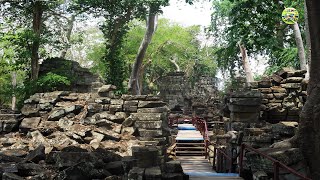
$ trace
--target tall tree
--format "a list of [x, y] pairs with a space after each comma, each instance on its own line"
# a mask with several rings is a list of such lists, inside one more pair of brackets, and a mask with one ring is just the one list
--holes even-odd
[[32, 25], [32, 29], [34, 34], [32, 46], [31, 51], [31, 80], [36, 80], [38, 79], [39, 69], [40, 68], [39, 63], [39, 51], [41, 35], [41, 28], [43, 19], [42, 15], [43, 15], [44, 8], [41, 1], [32, 1], [32, 10], [33, 16]]
[[312, 179], [320, 179], [320, 139], [320, 120], [319, 108], [320, 100], [320, 78], [319, 80], [320, 74], [320, 50], [320, 21], [319, 23], [320, 16], [320, 0], [307, 0], [306, 2], [308, 14], [308, 19], [309, 29], [311, 40], [311, 59], [310, 78], [308, 86], [308, 98], [306, 103], [300, 115], [299, 132], [299, 141], [301, 150], [305, 158], [310, 169]]
[[146, 29], [147, 29], [144, 37], [139, 48], [131, 73], [131, 74], [128, 85], [128, 89], [131, 93], [132, 94], [141, 94], [141, 89], [138, 79], [139, 81], [139, 74], [141, 74], [141, 72], [140, 72], [144, 57], [146, 53], [148, 47], [152, 39], [152, 38], [157, 26], [157, 11], [160, 7], [155, 7], [151, 5], [149, 9], [149, 13], [148, 18], [146, 22]]

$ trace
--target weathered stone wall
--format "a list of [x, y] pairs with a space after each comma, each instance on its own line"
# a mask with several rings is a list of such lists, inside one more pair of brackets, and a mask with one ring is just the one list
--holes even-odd
[[61, 75], [68, 77], [71, 81], [71, 85], [68, 87], [58, 87], [58, 90], [63, 90], [77, 92], [85, 93], [86, 92], [96, 92], [98, 87], [100, 87], [103, 85], [103, 81], [99, 76], [92, 73], [86, 68], [82, 68], [79, 63], [74, 61], [62, 59], [60, 58], [49, 58], [44, 61], [40, 66], [39, 75], [40, 76], [47, 74], [48, 72], [52, 72]]
[[[76, 93], [65, 91], [59, 91], [47, 93], [38, 93], [27, 99], [21, 111], [23, 118], [19, 119], [17, 115], [1, 116], [1, 124], [2, 134], [0, 140], [0, 170], [2, 178], [25, 177], [32, 177], [41, 179], [64, 178], [69, 179], [73, 177], [88, 179], [99, 179], [107, 177], [127, 177], [130, 170], [134, 167], [142, 168], [142, 176], [146, 178], [156, 176], [161, 178], [173, 176], [167, 170], [165, 147], [168, 138], [167, 119], [168, 109], [165, 103], [157, 96], [141, 95], [137, 96], [125, 95], [119, 97], [114, 94], [115, 87], [111, 85], [104, 85], [95, 93]], [[177, 172], [176, 176], [184, 177], [182, 172]], [[130, 159], [121, 157], [134, 155]], [[138, 162], [131, 159], [138, 159]]]
[[169, 108], [171, 109], [172, 113], [181, 113], [181, 114], [198, 116], [208, 118], [214, 118], [218, 112], [218, 108], [217, 107], [219, 103], [216, 86], [215, 79], [211, 77], [201, 76], [198, 81], [193, 84], [189, 81], [184, 72], [173, 72], [161, 78], [159, 85], [160, 89], [160, 95], [164, 101], [168, 103]]
[[262, 94], [262, 104], [261, 108], [262, 112], [261, 119], [265, 120], [271, 123], [276, 123], [282, 121], [299, 121], [299, 115], [305, 102], [306, 102], [307, 94], [306, 90], [307, 88], [307, 81], [304, 80], [304, 74], [307, 72], [303, 70], [296, 70], [289, 68], [284, 68], [271, 76], [272, 77], [265, 78], [261, 81], [257, 82], [254, 87], [259, 90]]

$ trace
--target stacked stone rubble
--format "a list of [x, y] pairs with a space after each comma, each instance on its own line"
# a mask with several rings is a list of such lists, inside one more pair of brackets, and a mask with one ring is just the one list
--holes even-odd
[[262, 119], [268, 122], [272, 123], [276, 123], [282, 121], [299, 121], [299, 114], [306, 100], [307, 94], [306, 90], [307, 86], [307, 83], [304, 79], [304, 74], [307, 72], [303, 70], [296, 70], [289, 68], [283, 68], [283, 69], [274, 74], [270, 77], [258, 82], [257, 84], [257, 88], [262, 94]]
[[[110, 85], [104, 85], [95, 93], [75, 93], [64, 91], [59, 91], [47, 93], [38, 93], [27, 99], [21, 111], [22, 115], [11, 115], [1, 114], [0, 118], [2, 134], [0, 140], [0, 172], [3, 179], [18, 178], [30, 178], [49, 179], [56, 178], [67, 179], [73, 177], [92, 179], [99, 179], [107, 177], [121, 178], [128, 171], [124, 165], [123, 156], [137, 155], [134, 147], [149, 148], [155, 149], [153, 159], [158, 167], [164, 172], [166, 158], [164, 152], [167, 139], [167, 119], [168, 109], [158, 96], [142, 95], [137, 96], [127, 95], [117, 96], [114, 92], [117, 87]], [[33, 165], [28, 162], [32, 161]]]

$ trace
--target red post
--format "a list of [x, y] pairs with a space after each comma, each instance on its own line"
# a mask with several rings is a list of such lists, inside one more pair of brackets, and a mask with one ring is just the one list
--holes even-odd
[[272, 179], [277, 180], [279, 180], [279, 161], [278, 163], [277, 161], [273, 163], [274, 171], [274, 178]]
[[241, 177], [243, 170], [243, 159], [245, 147], [245, 144], [241, 144], [240, 154], [239, 159], [239, 173], [240, 177]]

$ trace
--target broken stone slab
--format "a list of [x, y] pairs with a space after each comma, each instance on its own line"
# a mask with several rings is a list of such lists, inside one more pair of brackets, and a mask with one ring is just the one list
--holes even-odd
[[162, 101], [139, 101], [138, 108], [151, 108], [158, 107], [162, 107], [166, 105], [166, 103]]
[[[26, 150], [22, 149], [9, 149], [7, 150], [2, 150], [1, 153], [8, 156], [21, 157], [25, 157], [28, 153]], [[1, 140], [0, 140], [0, 141], [4, 142]]]
[[24, 101], [24, 104], [38, 104], [43, 95], [43, 93], [37, 93], [33, 95], [32, 95], [27, 99]]
[[165, 119], [165, 114], [163, 113], [133, 113], [131, 114], [132, 118], [133, 119], [137, 121], [160, 121]]
[[299, 116], [301, 109], [302, 108], [295, 107], [292, 107], [288, 108], [288, 115], [293, 116]]
[[44, 104], [39, 104], [39, 107], [41, 111], [51, 111], [53, 107], [53, 105], [49, 103], [42, 103]]
[[263, 143], [267, 143], [271, 144], [272, 140], [273, 140], [273, 136], [270, 134], [263, 133], [265, 134], [262, 134], [258, 136], [244, 136], [243, 139], [244, 142], [248, 142]]
[[304, 77], [304, 74], [308, 71], [304, 70], [296, 70], [294, 71], [288, 72], [287, 77]]
[[125, 100], [123, 104], [126, 106], [138, 106], [139, 101], [137, 100], [127, 100], [126, 102]]
[[259, 114], [261, 113], [239, 113], [231, 112], [230, 115], [230, 119], [231, 121], [244, 122], [254, 122], [258, 121], [259, 117]]
[[123, 121], [122, 125], [125, 127], [129, 127], [133, 126], [136, 120], [131, 116], [133, 115], [131, 115]]
[[118, 88], [116, 86], [108, 84], [109, 85], [104, 85], [98, 89], [98, 93], [106, 93], [107, 92], [116, 90]]
[[9, 162], [11, 163], [0, 163], [0, 174], [8, 172], [6, 173], [14, 173], [18, 172], [17, 164], [15, 163]]
[[274, 97], [274, 95], [272, 94], [262, 94], [262, 98], [267, 99], [273, 99]]
[[128, 101], [131, 100], [146, 100], [147, 96], [148, 95], [131, 95], [123, 94], [121, 98], [124, 100]]
[[145, 168], [134, 167], [129, 171], [128, 176], [128, 180], [143, 180], [144, 178]]
[[286, 79], [286, 83], [301, 83], [304, 78], [302, 77], [290, 77]]
[[284, 79], [282, 77], [276, 74], [273, 74], [271, 77], [273, 81], [277, 82], [275, 83], [279, 83]]
[[126, 112], [133, 112], [131, 113], [137, 112], [138, 108], [137, 106], [130, 106], [124, 105], [123, 107], [123, 111]]
[[158, 165], [158, 151], [156, 148], [148, 147], [142, 147], [136, 146], [138, 147], [132, 147], [132, 155], [137, 161], [137, 167], [144, 168], [153, 167]]
[[119, 141], [121, 137], [120, 138], [120, 134], [113, 132], [115, 131], [104, 129], [106, 128], [99, 127], [101, 128], [96, 128], [94, 129], [95, 131], [100, 133], [104, 135], [104, 139], [105, 139], [108, 140], [106, 139], [112, 140]]
[[287, 109], [281, 108], [271, 108], [273, 109], [269, 109], [269, 114], [273, 116], [286, 116], [287, 114]]
[[261, 98], [230, 98], [230, 104], [236, 105], [251, 106], [259, 106], [261, 103]]
[[145, 180], [161, 180], [162, 176], [161, 170], [159, 166], [155, 167], [150, 167], [145, 169], [145, 176], [144, 174]]
[[111, 99], [111, 105], [123, 105], [124, 103], [125, 102], [121, 99]]
[[22, 107], [21, 112], [24, 116], [29, 117], [39, 116], [39, 111], [40, 109], [38, 105], [36, 104], [26, 104]]
[[276, 74], [277, 74], [283, 78], [287, 78], [287, 73], [290, 72], [295, 71], [295, 69], [291, 67], [283, 67], [283, 68], [276, 72]]
[[0, 132], [6, 132], [8, 133], [13, 131], [18, 125], [19, 121], [17, 120], [0, 120]]
[[161, 130], [154, 130], [142, 129], [138, 129], [139, 135], [143, 137], [160, 137], [165, 135], [163, 131]]
[[23, 159], [19, 157], [11, 156], [7, 155], [3, 153], [0, 153], [0, 159], [1, 163], [10, 163], [14, 162], [18, 163], [23, 161]]
[[139, 128], [148, 129], [161, 129], [163, 122], [161, 121], [136, 121], [135, 123], [135, 127]]
[[147, 95], [146, 100], [149, 101], [157, 101], [161, 100], [161, 97], [156, 95]]
[[71, 127], [74, 123], [74, 122], [70, 120], [65, 118], [61, 118], [58, 122], [58, 126], [63, 129], [66, 130], [70, 129]]
[[123, 111], [123, 106], [121, 105], [110, 105], [109, 108], [110, 113], [114, 114], [115, 112], [119, 112]]
[[57, 167], [62, 168], [74, 166], [79, 163], [84, 162], [88, 162], [86, 163], [93, 162], [99, 162], [99, 158], [93, 153], [89, 152], [68, 152], [64, 151], [64, 152], [57, 151], [55, 152], [51, 152], [46, 160], [46, 162], [50, 164], [54, 163]]
[[96, 98], [95, 101], [94, 99], [95, 103], [102, 104], [110, 104], [111, 102], [111, 98], [107, 97], [98, 97], [100, 98]]
[[111, 162], [107, 164], [106, 164], [104, 168], [110, 172], [111, 174], [116, 175], [120, 175], [124, 173], [124, 170], [122, 161], [114, 161], [116, 162]]
[[115, 94], [114, 91], [109, 91], [107, 92], [101, 92], [97, 94], [101, 97], [118, 98]]
[[88, 103], [88, 108], [87, 108], [89, 113], [93, 114], [101, 112], [103, 109], [103, 108], [102, 104], [94, 103]]
[[23, 180], [26, 179], [14, 173], [9, 172], [6, 172], [2, 173], [2, 180]]
[[296, 122], [280, 122], [276, 124], [272, 124], [271, 127], [272, 125], [272, 133], [275, 134], [286, 137], [291, 137], [295, 135], [295, 133], [297, 130], [298, 123]]
[[272, 88], [271, 86], [272, 92], [277, 93], [287, 93], [287, 90], [286, 89], [281, 87], [282, 86], [273, 86]]
[[231, 112], [259, 112], [260, 110], [260, 108], [256, 106], [249, 106], [235, 105], [229, 104], [228, 107]]
[[41, 174], [46, 172], [47, 166], [44, 164], [27, 163], [19, 163], [18, 165], [18, 169], [19, 175], [23, 176], [24, 177], [29, 176], [33, 176]]
[[21, 123], [19, 127], [20, 129], [20, 130], [24, 131], [28, 131], [28, 130], [37, 128], [41, 120], [41, 117], [34, 117], [30, 118], [24, 118]]
[[121, 125], [118, 124], [116, 125], [114, 125], [112, 130], [117, 133], [120, 134], [121, 134], [122, 125], [120, 124]]
[[301, 83], [287, 83], [285, 84], [281, 84], [281, 87], [287, 89], [297, 89], [301, 88]]
[[258, 90], [262, 93], [271, 93], [272, 91], [272, 89], [270, 88], [259, 88]]
[[86, 136], [87, 133], [92, 130], [92, 127], [79, 124], [74, 124], [70, 127], [70, 131], [82, 137]]
[[134, 135], [136, 131], [136, 128], [132, 127], [123, 127], [121, 130], [121, 134], [124, 135]]
[[269, 99], [262, 99], [261, 102], [263, 104], [267, 104], [269, 101]]
[[244, 130], [244, 134], [248, 136], [258, 136], [263, 134], [264, 133], [266, 132], [262, 129], [260, 128], [245, 128]]
[[124, 112], [116, 112], [115, 115], [116, 116], [118, 121], [117, 122], [117, 123], [121, 123], [127, 118], [127, 114]]
[[46, 157], [45, 152], [45, 146], [43, 145], [38, 146], [37, 148], [30, 152], [29, 153], [25, 158], [25, 161], [30, 161], [36, 163], [37, 163], [42, 160], [45, 160]]
[[64, 117], [66, 113], [64, 109], [58, 109], [51, 111], [51, 112], [48, 118], [49, 121], [56, 121], [63, 117], [63, 115]]
[[182, 173], [183, 171], [181, 164], [181, 162], [179, 161], [173, 161], [175, 160], [167, 162], [165, 164], [165, 172], [170, 173]]
[[114, 114], [111, 114], [107, 112], [102, 112], [98, 114], [96, 114], [93, 116], [97, 119], [106, 119], [112, 122], [120, 124], [125, 120], [126, 116], [127, 115], [123, 112], [116, 112], [114, 116]]
[[230, 96], [232, 98], [253, 98], [257, 97], [257, 98], [261, 97], [261, 95], [260, 91], [254, 90], [250, 90], [252, 91], [240, 91], [232, 92]]
[[259, 81], [258, 84], [258, 88], [270, 88], [272, 85], [270, 80], [262, 80], [264, 81]]
[[164, 107], [148, 108], [139, 108], [137, 111], [137, 113], [159, 113], [168, 112], [170, 109], [166, 106]]
[[39, 143], [44, 143], [42, 144], [46, 143], [46, 141], [43, 135], [42, 134], [39, 130], [34, 130], [36, 131], [30, 132], [30, 136], [31, 135], [33, 141]]
[[253, 174], [253, 180], [269, 180], [269, 178], [266, 172], [262, 171], [258, 171], [254, 173]]
[[277, 99], [281, 99], [280, 100], [284, 99], [285, 96], [286, 98], [287, 94], [285, 93], [274, 93], [274, 97]]
[[165, 173], [162, 175], [162, 179], [165, 180], [189, 180], [189, 176], [183, 173]]

